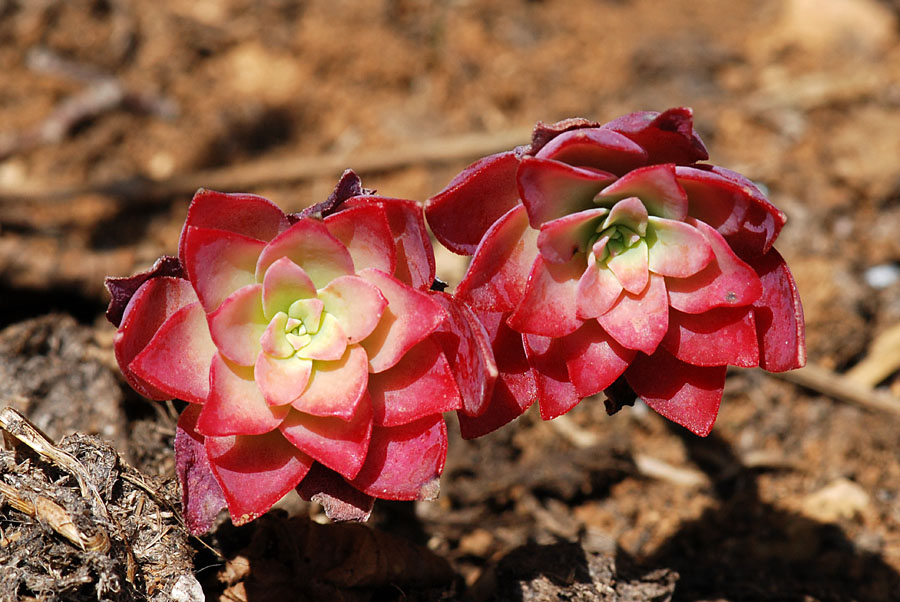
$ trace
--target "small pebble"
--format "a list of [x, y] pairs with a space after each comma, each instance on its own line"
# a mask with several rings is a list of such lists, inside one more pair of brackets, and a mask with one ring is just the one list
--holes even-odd
[[871, 287], [875, 289], [884, 289], [893, 285], [900, 280], [900, 266], [892, 263], [875, 265], [864, 272], [864, 281]]

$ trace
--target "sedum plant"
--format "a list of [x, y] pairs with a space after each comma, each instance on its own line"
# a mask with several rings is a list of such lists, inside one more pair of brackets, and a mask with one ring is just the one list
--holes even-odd
[[773, 244], [786, 218], [752, 182], [735, 172], [703, 162], [709, 153], [693, 128], [691, 110], [678, 107], [661, 113], [633, 113], [602, 125], [577, 118], [535, 128], [531, 145], [481, 159], [467, 168], [427, 204], [426, 217], [439, 241], [456, 253], [473, 255], [470, 267], [454, 294], [476, 312], [489, 332], [500, 375], [487, 411], [477, 416], [459, 416], [464, 437], [480, 436], [517, 417], [538, 400], [542, 417], [549, 420], [568, 411], [583, 398], [605, 391], [610, 412], [640, 397], [654, 410], [700, 435], [708, 435], [717, 415], [728, 365], [785, 371], [805, 363], [802, 309], [793, 278]]

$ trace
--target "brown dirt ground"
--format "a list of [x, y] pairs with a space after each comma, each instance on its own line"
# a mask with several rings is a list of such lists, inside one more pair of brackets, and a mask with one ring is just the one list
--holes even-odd
[[[111, 439], [121, 455], [149, 475], [171, 476], [171, 416], [132, 394], [116, 375], [111, 349], [112, 328], [102, 320], [104, 276], [131, 274], [174, 249], [193, 186], [222, 182], [268, 196], [290, 212], [326, 198], [342, 167], [360, 167], [366, 185], [390, 196], [424, 199], [441, 189], [463, 165], [520, 132], [523, 144], [533, 123], [577, 116], [603, 121], [627, 112], [690, 105], [714, 162], [742, 172], [763, 185], [790, 220], [777, 245], [796, 275], [806, 309], [810, 363], [841, 376], [861, 362], [881, 366], [880, 373], [851, 388], [867, 396], [870, 386], [900, 397], [900, 346], [875, 342], [900, 319], [900, 3], [874, 0], [689, 0], [383, 1], [302, 0], [0, 0], [0, 326], [20, 329], [4, 335], [2, 405], [16, 405], [54, 439], [76, 431]], [[575, 567], [592, 568], [592, 554], [612, 554], [620, 566], [677, 571], [675, 600], [900, 600], [900, 414], [861, 407], [756, 371], [735, 371], [729, 378], [718, 423], [709, 439], [695, 439], [640, 407], [607, 417], [599, 400], [587, 400], [563, 420], [544, 424], [530, 412], [510, 428], [472, 443], [453, 440], [438, 502], [378, 505], [371, 524], [382, 534], [422, 545], [449, 562], [458, 580], [443, 588], [355, 590], [352, 599], [541, 599], [503, 590], [510, 552], [561, 553], [561, 545], [579, 544]], [[271, 525], [238, 529], [222, 524], [209, 540], [228, 560], [218, 559], [199, 544], [196, 567], [208, 599], [260, 601], [277, 568], [262, 555]], [[29, 319], [49, 320], [79, 334], [78, 353], [67, 358], [86, 371], [81, 382], [55, 364], [37, 386], [15, 385], [15, 378], [61, 350], [60, 344], [11, 345]], [[463, 134], [481, 134], [476, 149], [436, 159], [400, 153]], [[459, 259], [439, 252], [439, 274], [453, 283], [464, 267]], [[556, 599], [577, 599], [573, 574], [553, 581]], [[294, 176], [258, 175], [277, 160], [292, 167]], [[320, 512], [288, 499], [288, 513]], [[79, 423], [67, 402], [86, 408]]]

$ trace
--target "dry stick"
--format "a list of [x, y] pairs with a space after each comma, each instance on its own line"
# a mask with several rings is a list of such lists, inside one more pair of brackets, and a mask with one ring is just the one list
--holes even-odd
[[856, 404], [869, 409], [889, 412], [900, 416], [900, 400], [885, 392], [874, 390], [869, 387], [826, 369], [813, 364], [809, 364], [803, 368], [786, 372], [772, 374], [777, 377], [803, 387], [811, 389], [829, 397], [842, 401]]
[[325, 176], [338, 176], [348, 167], [360, 173], [368, 173], [391, 170], [411, 165], [442, 163], [465, 160], [509, 149], [530, 139], [531, 129], [515, 129], [490, 133], [462, 135], [421, 141], [387, 150], [370, 151], [357, 154], [338, 153], [319, 156], [294, 156], [266, 159], [223, 168], [193, 172], [158, 181], [135, 178], [95, 183], [80, 187], [26, 186], [0, 189], [0, 203], [15, 201], [63, 201], [73, 196], [86, 193], [106, 193], [124, 200], [163, 198], [192, 193], [201, 187], [224, 191], [245, 190], [267, 184], [303, 181]]

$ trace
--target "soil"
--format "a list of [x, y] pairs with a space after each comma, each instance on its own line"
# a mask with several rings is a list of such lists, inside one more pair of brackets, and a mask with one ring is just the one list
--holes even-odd
[[[85, 502], [73, 475], [21, 442], [0, 457], [0, 482], [16, 487], [24, 503], [0, 492], [0, 599], [77, 600], [534, 600], [900, 600], [900, 344], [900, 3], [895, 0], [675, 0], [467, 1], [173, 0], [0, 0], [0, 408], [10, 405], [86, 466], [99, 497]], [[192, 191], [200, 185], [263, 194], [291, 212], [325, 199], [344, 167], [357, 168], [366, 186], [392, 196], [422, 200], [438, 192], [467, 162], [527, 140], [532, 125], [578, 115], [601, 122], [628, 112], [690, 105], [714, 163], [742, 172], [762, 186], [790, 219], [777, 244], [797, 278], [806, 313], [809, 364], [844, 389], [774, 377], [759, 370], [730, 372], [718, 422], [709, 438], [696, 438], [639, 405], [608, 418], [601, 399], [588, 399], [563, 418], [547, 423], [530, 411], [512, 426], [476, 441], [462, 441], [450, 416], [451, 447], [437, 502], [378, 503], [368, 525], [326, 525], [320, 508], [289, 496], [269, 515], [238, 529], [224, 515], [203, 540], [185, 536], [172, 493], [174, 420], [180, 405], [146, 402], [124, 384], [112, 354], [113, 327], [104, 321], [104, 276], [133, 274], [174, 251]], [[76, 546], [34, 508], [37, 495], [52, 499], [85, 535], [103, 527], [112, 541], [107, 553]], [[465, 260], [438, 251], [438, 275], [457, 283]], [[865, 404], [873, 397], [889, 400], [880, 410]]]

